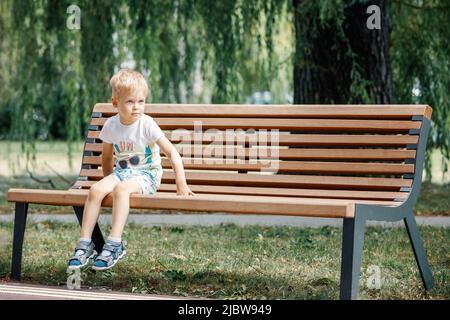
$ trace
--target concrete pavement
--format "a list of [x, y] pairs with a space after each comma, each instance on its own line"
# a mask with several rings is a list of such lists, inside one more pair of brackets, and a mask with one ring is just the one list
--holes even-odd
[[[210, 226], [230, 223], [242, 226], [248, 225], [279, 226], [308, 227], [321, 227], [325, 226], [342, 227], [342, 219], [336, 218], [293, 217], [289, 216], [283, 216], [232, 214], [129, 214], [128, 223], [134, 223], [147, 226], [168, 225], [182, 225], [191, 226], [195, 225]], [[34, 221], [38, 222], [45, 221], [55, 221], [71, 223], [78, 223], [75, 214], [70, 213], [66, 214], [28, 214], [28, 221]], [[415, 217], [418, 225], [423, 226], [450, 227], [450, 217], [419, 217]], [[369, 221], [368, 226], [403, 227], [403, 222], [385, 222]], [[111, 214], [101, 214], [99, 220], [100, 224], [111, 224]], [[13, 214], [1, 214], [0, 221], [13, 221]]]

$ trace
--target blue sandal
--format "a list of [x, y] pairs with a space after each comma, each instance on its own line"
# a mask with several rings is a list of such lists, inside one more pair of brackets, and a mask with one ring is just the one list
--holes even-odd
[[126, 255], [125, 245], [123, 241], [118, 244], [114, 242], [107, 241], [103, 247], [101, 254], [97, 256], [92, 267], [93, 270], [101, 271], [106, 270], [111, 268], [121, 259]]
[[92, 241], [89, 243], [84, 241], [80, 241], [75, 249], [75, 253], [68, 261], [68, 268], [71, 269], [79, 269], [87, 265], [88, 264], [90, 259], [94, 258], [97, 254], [98, 253], [94, 250], [95, 246], [93, 242]]

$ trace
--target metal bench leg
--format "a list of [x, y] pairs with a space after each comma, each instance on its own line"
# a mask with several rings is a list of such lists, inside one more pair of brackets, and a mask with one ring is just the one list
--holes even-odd
[[360, 271], [363, 248], [365, 228], [365, 219], [354, 217], [356, 218], [344, 218], [343, 225], [342, 257], [341, 267], [340, 290], [340, 299], [348, 300], [352, 300], [357, 298], [359, 286]]
[[12, 261], [11, 266], [11, 278], [15, 280], [20, 281], [21, 275], [21, 267], [24, 235], [26, 224], [28, 209], [28, 203], [16, 203], [15, 206], [14, 231], [13, 238]]
[[405, 224], [410, 240], [415, 257], [417, 263], [419, 268], [420, 274], [426, 290], [433, 289], [434, 285], [432, 274], [430, 269], [425, 251], [420, 236], [418, 228], [416, 223], [415, 218], [412, 213], [407, 215], [404, 219]]
[[[92, 241], [94, 242], [95, 246], [95, 250], [99, 253], [101, 252], [104, 244], [105, 244], [103, 236], [100, 228], [98, 224], [99, 223], [97, 223], [94, 228], [92, 236]], [[84, 208], [85, 207], [75, 206], [73, 207], [79, 223], [81, 227], [82, 224]]]

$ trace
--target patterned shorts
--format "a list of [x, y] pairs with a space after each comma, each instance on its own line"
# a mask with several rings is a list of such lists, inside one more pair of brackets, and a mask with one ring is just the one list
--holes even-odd
[[120, 182], [133, 180], [139, 183], [141, 187], [142, 193], [148, 195], [155, 194], [159, 186], [162, 173], [160, 169], [149, 170], [135, 169], [128, 168], [124, 169], [118, 168], [116, 167], [111, 175], [115, 178]]

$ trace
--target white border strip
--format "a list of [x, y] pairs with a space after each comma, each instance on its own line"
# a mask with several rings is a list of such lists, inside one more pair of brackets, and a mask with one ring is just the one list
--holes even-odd
[[180, 300], [177, 298], [148, 296], [142, 295], [125, 295], [114, 293], [104, 293], [92, 292], [81, 290], [56, 289], [46, 288], [32, 287], [9, 285], [0, 285], [0, 293], [24, 295], [40, 297], [52, 297], [70, 299], [93, 300]]

